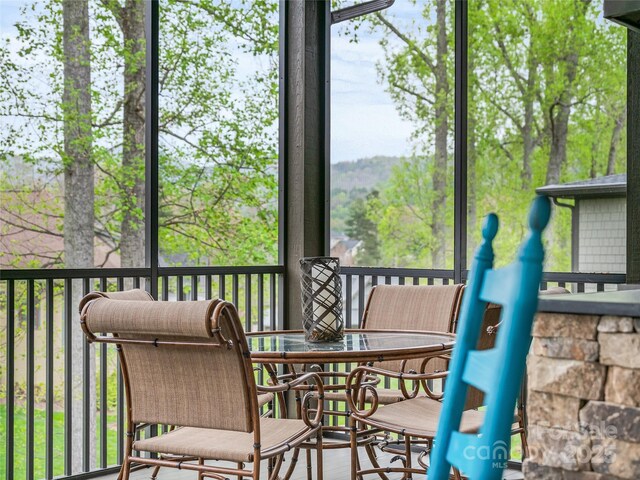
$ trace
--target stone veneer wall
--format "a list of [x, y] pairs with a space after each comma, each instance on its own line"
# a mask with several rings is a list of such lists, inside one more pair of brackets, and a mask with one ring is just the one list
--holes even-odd
[[543, 313], [538, 315], [534, 324], [532, 349], [528, 359], [528, 438], [530, 454], [523, 467], [526, 479], [595, 480], [640, 479], [640, 318]]

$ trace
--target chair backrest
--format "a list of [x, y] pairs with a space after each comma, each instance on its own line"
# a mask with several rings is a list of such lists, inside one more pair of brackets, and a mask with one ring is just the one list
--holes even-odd
[[[486, 308], [476, 350], [486, 350], [494, 347], [497, 332], [499, 327], [501, 312], [501, 306], [493, 303], [489, 303]], [[467, 392], [467, 399], [465, 405], [465, 409], [477, 409], [484, 405], [484, 395], [482, 391], [470, 386]], [[566, 288], [560, 287], [553, 287], [546, 290], [541, 290], [538, 295], [543, 296], [561, 294], [566, 294], [570, 293]]]
[[[366, 329], [419, 330], [439, 332], [451, 332], [459, 307], [460, 298], [463, 286], [457, 283], [456, 285], [428, 286], [400, 285], [382, 285], [376, 286], [371, 290], [363, 316], [362, 328]], [[406, 362], [396, 361], [382, 362], [381, 366], [388, 369], [398, 371], [402, 368], [405, 372], [412, 369], [419, 371], [422, 361], [418, 359]], [[428, 364], [428, 370], [445, 370], [446, 364], [445, 360], [436, 359]]]
[[[469, 281], [462, 303], [456, 343], [446, 384], [443, 405], [427, 478], [431, 480], [443, 480], [448, 478], [452, 464], [473, 480], [499, 480], [508, 460], [513, 411], [524, 373], [526, 359], [531, 338], [531, 329], [537, 305], [544, 253], [541, 236], [550, 218], [550, 203], [547, 197], [536, 197], [529, 218], [530, 234], [521, 247], [516, 261], [503, 269], [492, 270], [494, 256], [492, 242], [498, 230], [498, 218], [492, 214], [487, 217], [483, 230], [483, 242], [477, 250], [469, 276]], [[459, 428], [469, 385], [479, 389], [485, 394], [486, 414], [478, 434], [460, 433]], [[495, 303], [501, 306], [501, 322], [494, 348], [477, 350], [487, 302]]]
[[[232, 304], [219, 300], [184, 302], [131, 301], [94, 298], [85, 302], [81, 316], [82, 327], [90, 341], [108, 341], [119, 344], [123, 374], [133, 424], [153, 423], [252, 432], [257, 426], [258, 413], [256, 389], [247, 343], [238, 315]], [[99, 331], [113, 336], [99, 336]]]
[[[500, 305], [490, 303], [486, 307], [478, 340], [476, 346], [476, 350], [485, 350], [493, 348], [495, 344], [496, 335], [494, 331], [500, 321], [501, 309]], [[464, 410], [477, 409], [484, 405], [484, 400], [485, 396], [482, 391], [472, 386], [468, 387]]]
[[115, 300], [130, 300], [149, 301], [153, 301], [154, 299], [151, 294], [144, 290], [140, 289], [133, 289], [129, 290], [112, 292], [106, 292], [94, 291], [89, 293], [82, 298], [79, 304], [79, 312], [81, 313], [86, 303], [93, 299], [104, 298]]

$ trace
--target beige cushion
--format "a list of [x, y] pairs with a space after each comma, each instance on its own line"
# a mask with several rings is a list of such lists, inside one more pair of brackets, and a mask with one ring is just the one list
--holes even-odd
[[151, 294], [141, 289], [134, 289], [118, 292], [99, 292], [97, 291], [91, 292], [82, 298], [79, 304], [79, 312], [81, 313], [84, 307], [89, 301], [100, 298], [106, 298], [114, 300], [127, 300], [150, 301], [154, 300]]
[[[405, 430], [409, 434], [427, 437], [435, 437], [442, 407], [441, 403], [427, 397], [421, 397], [380, 407], [374, 414], [367, 419], [389, 431], [401, 433]], [[463, 413], [460, 429], [463, 433], [477, 432], [484, 420], [484, 412], [473, 410], [468, 410]]]
[[151, 335], [155, 337], [182, 337], [209, 338], [213, 337], [211, 320], [215, 308], [220, 300], [180, 302], [166, 301], [114, 300], [101, 298], [96, 298], [88, 302], [84, 308], [86, 313], [86, 324], [89, 330], [94, 333], [104, 332], [117, 334], [121, 336], [142, 335]]
[[[209, 459], [239, 462], [253, 462], [254, 444], [254, 434], [234, 431], [217, 430], [192, 427], [182, 427], [160, 436], [134, 442], [134, 450], [149, 452], [200, 457]], [[261, 450], [265, 451], [276, 446], [290, 442], [293, 446], [301, 436], [310, 430], [302, 420], [261, 418]]]

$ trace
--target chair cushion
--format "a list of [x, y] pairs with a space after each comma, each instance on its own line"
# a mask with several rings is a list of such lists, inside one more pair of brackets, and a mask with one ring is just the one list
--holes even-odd
[[[134, 442], [133, 449], [139, 451], [178, 455], [183, 455], [238, 462], [252, 462], [254, 451], [254, 434], [242, 432], [189, 427], [181, 427], [162, 435]], [[266, 451], [281, 444], [289, 442], [294, 445], [301, 439], [305, 438], [310, 430], [302, 420], [285, 419], [261, 418], [261, 450]]]
[[[414, 435], [431, 438], [435, 437], [442, 407], [441, 403], [427, 397], [420, 397], [382, 406], [372, 415], [366, 419], [365, 423], [372, 422], [374, 425], [396, 433]], [[466, 433], [476, 432], [482, 424], [484, 419], [484, 412], [475, 410], [468, 410], [463, 413], [460, 429], [461, 432]]]

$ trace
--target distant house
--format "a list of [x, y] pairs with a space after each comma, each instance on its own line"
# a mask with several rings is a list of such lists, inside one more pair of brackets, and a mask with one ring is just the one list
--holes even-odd
[[[538, 188], [536, 192], [552, 198], [555, 204], [561, 207], [572, 208], [572, 270], [583, 272], [626, 273], [626, 195], [627, 177], [625, 173], [600, 177], [593, 179], [556, 185], [549, 185]], [[565, 204], [561, 199], [574, 199], [574, 205]]]
[[338, 257], [340, 260], [340, 264], [344, 266], [350, 266], [354, 265], [358, 249], [362, 242], [358, 240], [351, 239], [343, 235], [331, 235], [330, 254], [333, 257]]
[[[43, 268], [60, 267], [63, 263], [64, 242], [63, 233], [60, 227], [62, 221], [59, 214], [53, 206], [62, 202], [60, 197], [44, 189], [38, 189], [26, 195], [8, 190], [0, 191], [0, 268]], [[97, 237], [94, 241], [94, 258], [96, 266], [111, 268], [120, 266], [120, 255]]]

